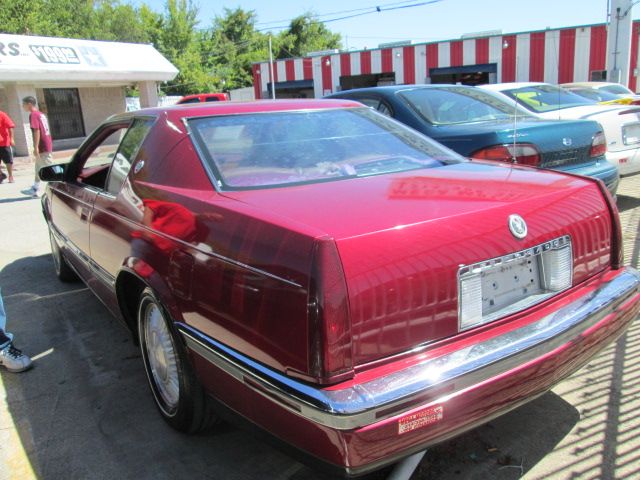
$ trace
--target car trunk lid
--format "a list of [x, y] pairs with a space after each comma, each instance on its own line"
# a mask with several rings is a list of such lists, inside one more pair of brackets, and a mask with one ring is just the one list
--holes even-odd
[[436, 139], [461, 154], [470, 157], [478, 151], [477, 145], [490, 146], [515, 143], [524, 143], [534, 145], [540, 154], [540, 168], [565, 168], [589, 163], [595, 160], [589, 156], [594, 135], [603, 130], [597, 122], [583, 120], [563, 121], [527, 119], [520, 119], [515, 123], [511, 121], [487, 122], [453, 126], [439, 127], [441, 135]]
[[[469, 265], [516, 252], [566, 235], [570, 236], [573, 248], [573, 282], [578, 283], [606, 267], [610, 259], [611, 222], [607, 206], [596, 183], [581, 178], [517, 167], [495, 166], [472, 162], [403, 173], [285, 188], [230, 192], [226, 195], [314, 227], [335, 240], [345, 274], [351, 325], [353, 362], [356, 366], [405, 351], [458, 333], [458, 272], [461, 265]], [[528, 236], [518, 240], [509, 232], [508, 219], [511, 214], [520, 214], [528, 224]]]

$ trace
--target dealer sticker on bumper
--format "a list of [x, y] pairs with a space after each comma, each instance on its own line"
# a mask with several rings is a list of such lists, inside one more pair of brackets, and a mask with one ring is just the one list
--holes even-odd
[[398, 420], [398, 434], [404, 434], [429, 425], [439, 421], [443, 419], [443, 405], [438, 405], [424, 409], [418, 412], [402, 417]]

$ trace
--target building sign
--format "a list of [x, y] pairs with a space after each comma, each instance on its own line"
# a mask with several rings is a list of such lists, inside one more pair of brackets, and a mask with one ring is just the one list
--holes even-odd
[[74, 49], [69, 47], [63, 47], [44, 45], [28, 45], [31, 51], [42, 63], [77, 64], [81, 63]]
[[[94, 46], [89, 46], [79, 45], [76, 47], [67, 46], [56, 44], [56, 40], [62, 39], [50, 39], [42, 37], [34, 37], [35, 42], [25, 41], [5, 41], [5, 37], [10, 37], [7, 35], [0, 35], [0, 64], [20, 65], [31, 64], [35, 63], [34, 60], [42, 64], [75, 65], [83, 64], [90, 67], [104, 67], [108, 66], [99, 50]], [[52, 42], [47, 44], [41, 41], [46, 39]], [[21, 37], [28, 39], [31, 37]]]
[[141, 81], [165, 81], [175, 78], [179, 71], [150, 44], [136, 44], [41, 36], [4, 34], [0, 32], [0, 83], [9, 82], [26, 82], [30, 84], [41, 82], [67, 82], [71, 81], [104, 82], [117, 82], [122, 85], [126, 85]]

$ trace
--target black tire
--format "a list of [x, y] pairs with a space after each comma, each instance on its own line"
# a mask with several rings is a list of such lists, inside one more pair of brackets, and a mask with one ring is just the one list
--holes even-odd
[[[140, 347], [146, 373], [155, 403], [165, 421], [175, 429], [185, 433], [194, 433], [210, 429], [218, 420], [212, 408], [211, 403], [198, 380], [188, 359], [186, 348], [166, 311], [151, 289], [147, 288], [141, 293], [138, 309], [138, 329]], [[158, 347], [158, 337], [162, 339], [163, 348]], [[158, 359], [158, 354], [165, 359], [164, 366]], [[169, 381], [170, 378], [177, 378], [177, 381]], [[161, 322], [167, 329], [163, 330]], [[155, 371], [151, 364], [156, 366]], [[154, 338], [148, 338], [149, 334]]]
[[56, 275], [59, 280], [66, 283], [78, 281], [79, 278], [76, 273], [67, 262], [54, 236], [53, 232], [49, 231], [52, 255]]

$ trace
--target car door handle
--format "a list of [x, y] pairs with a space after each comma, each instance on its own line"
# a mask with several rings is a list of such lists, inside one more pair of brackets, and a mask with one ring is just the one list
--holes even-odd
[[83, 207], [81, 210], [80, 215], [80, 220], [84, 222], [88, 222], [89, 217], [91, 209]]

